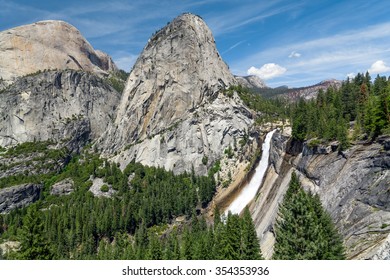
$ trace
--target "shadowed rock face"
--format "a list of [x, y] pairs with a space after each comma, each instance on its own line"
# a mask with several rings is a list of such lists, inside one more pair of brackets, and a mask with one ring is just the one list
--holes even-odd
[[0, 191], [0, 213], [7, 213], [16, 208], [24, 207], [34, 202], [39, 199], [40, 192], [43, 186], [36, 184], [21, 184], [23, 185], [14, 186]]
[[115, 71], [117, 69], [111, 58], [106, 54], [100, 51], [95, 51], [92, 47], [75, 27], [62, 21], [43, 21], [28, 25], [21, 26], [0, 32], [0, 77], [7, 81], [13, 81], [16, 77], [48, 69], [68, 69], [81, 70], [104, 75], [109, 71]]
[[76, 151], [88, 141], [101, 135], [107, 128], [110, 123], [121, 95], [94, 75], [71, 70], [63, 71], [49, 71], [36, 75], [20, 78], [4, 92], [0, 94], [0, 114], [1, 118], [0, 127], [0, 146], [7, 146], [25, 142], [53, 140], [67, 145], [70, 150]]
[[100, 140], [99, 146], [103, 148], [106, 155], [121, 152], [114, 160], [120, 162], [122, 167], [133, 159], [147, 165], [161, 166], [176, 172], [190, 171], [193, 164], [196, 173], [206, 173], [207, 167], [201, 163], [203, 157], [207, 156], [210, 164], [220, 156], [226, 147], [233, 143], [233, 139], [242, 137], [252, 123], [251, 114], [235, 94], [232, 98], [225, 97], [222, 92], [228, 86], [237, 83], [216, 49], [214, 39], [209, 29], [200, 17], [189, 14], [183, 14], [155, 34], [148, 42], [129, 76], [116, 116], [115, 123]]

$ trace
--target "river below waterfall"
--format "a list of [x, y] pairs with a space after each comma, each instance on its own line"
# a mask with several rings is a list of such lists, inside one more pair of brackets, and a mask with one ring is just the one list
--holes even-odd
[[270, 146], [271, 140], [275, 130], [273, 130], [267, 134], [264, 142], [262, 146], [262, 156], [260, 162], [259, 162], [251, 179], [247, 185], [243, 188], [239, 194], [226, 210], [225, 212], [226, 216], [229, 211], [233, 214], [239, 214], [248, 204], [255, 196], [261, 184], [266, 171], [268, 167], [269, 159]]

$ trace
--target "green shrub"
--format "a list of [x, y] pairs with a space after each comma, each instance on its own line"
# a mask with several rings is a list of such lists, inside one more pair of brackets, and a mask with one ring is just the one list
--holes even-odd
[[231, 159], [233, 157], [234, 153], [231, 146], [230, 146], [226, 149], [225, 149], [224, 153], [226, 154], [229, 159]]
[[207, 165], [208, 161], [208, 157], [207, 156], [203, 156], [202, 161], [203, 165]]
[[108, 192], [109, 190], [109, 189], [108, 185], [105, 184], [101, 186], [100, 190], [103, 192]]

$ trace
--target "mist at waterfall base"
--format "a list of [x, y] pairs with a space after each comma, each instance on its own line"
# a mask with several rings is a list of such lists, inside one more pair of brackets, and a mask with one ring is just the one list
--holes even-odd
[[255, 196], [261, 184], [266, 171], [268, 167], [270, 146], [271, 140], [273, 135], [276, 130], [273, 130], [267, 134], [264, 142], [262, 146], [262, 156], [260, 161], [258, 165], [255, 170], [255, 174], [252, 177], [249, 183], [244, 187], [236, 198], [225, 211], [225, 215], [227, 215], [229, 211], [233, 214], [239, 214], [249, 203]]

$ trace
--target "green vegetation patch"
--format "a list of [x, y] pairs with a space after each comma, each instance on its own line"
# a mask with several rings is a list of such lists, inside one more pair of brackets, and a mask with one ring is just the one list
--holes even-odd
[[292, 173], [291, 181], [283, 202], [279, 210], [279, 216], [275, 228], [275, 233], [276, 237], [273, 257], [274, 259], [297, 260], [309, 260], [313, 259], [317, 260], [328, 259], [345, 259], [345, 251], [342, 240], [329, 215], [323, 208], [318, 195], [313, 195], [304, 191], [300, 185], [298, 178], [295, 173]]

